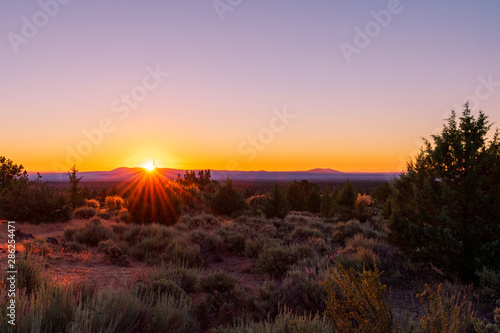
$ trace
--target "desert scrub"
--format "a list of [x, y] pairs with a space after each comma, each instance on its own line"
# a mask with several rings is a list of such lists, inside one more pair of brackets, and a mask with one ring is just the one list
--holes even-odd
[[105, 205], [106, 209], [110, 212], [117, 212], [124, 208], [125, 203], [123, 199], [124, 198], [122, 198], [118, 196], [107, 196], [105, 199]]
[[157, 244], [162, 243], [165, 245], [171, 241], [177, 236], [177, 232], [173, 228], [162, 225], [156, 224], [150, 225], [128, 225], [128, 227], [124, 233], [123, 238], [129, 245], [133, 245], [140, 242], [146, 238], [153, 238]]
[[363, 224], [356, 220], [351, 220], [347, 222], [339, 222], [334, 225], [334, 231], [332, 237], [332, 242], [345, 246], [345, 241], [349, 238], [351, 238], [355, 235], [360, 233], [369, 238], [383, 238], [382, 233], [375, 230], [374, 228], [367, 224]]
[[192, 311], [189, 301], [183, 296], [178, 299], [167, 294], [163, 294], [150, 312], [152, 313], [151, 319], [151, 325], [150, 332], [186, 333], [193, 332], [199, 332], [198, 325]]
[[111, 240], [107, 240], [99, 242], [98, 247], [98, 252], [105, 254], [107, 260], [113, 264], [120, 266], [127, 267], [131, 264], [129, 261], [128, 256], [123, 248], [119, 247], [115, 241]]
[[294, 264], [300, 259], [314, 256], [314, 250], [306, 246], [294, 246], [290, 247], [286, 246], [273, 246], [275, 247], [266, 248], [261, 251], [255, 264], [255, 270], [259, 273], [265, 273], [273, 275], [281, 276]]
[[300, 267], [296, 267], [288, 271], [279, 289], [278, 298], [282, 304], [296, 313], [322, 314], [325, 309], [325, 304], [324, 299], [326, 299], [327, 294], [324, 286], [319, 283], [324, 280], [324, 276], [320, 276], [318, 271], [314, 269], [305, 270]]
[[70, 332], [137, 332], [141, 324], [145, 323], [147, 319], [147, 309], [134, 294], [129, 291], [123, 290], [104, 290], [88, 301], [89, 302], [79, 304], [74, 314], [74, 318], [70, 323]]
[[100, 208], [100, 204], [97, 200], [93, 199], [87, 199], [85, 200], [85, 204], [88, 208], [89, 207], [93, 208], [97, 210]]
[[195, 230], [189, 234], [189, 238], [193, 243], [198, 244], [201, 248], [201, 252], [213, 252], [217, 253], [223, 251], [224, 243], [220, 236], [217, 235], [210, 231], [199, 230]]
[[297, 212], [291, 212], [285, 217], [285, 221], [290, 223], [294, 225], [302, 225], [302, 226], [306, 225], [309, 221], [309, 217], [304, 214]]
[[231, 327], [219, 327], [211, 331], [211, 333], [273, 333], [284, 332], [297, 333], [301, 332], [328, 333], [334, 333], [334, 330], [323, 316], [312, 316], [298, 315], [287, 309], [285, 309], [273, 320], [269, 318], [264, 322], [257, 323], [253, 322], [241, 322], [235, 326]]
[[227, 250], [236, 254], [244, 254], [245, 248], [245, 242], [247, 237], [242, 232], [233, 231], [228, 227], [224, 227], [223, 228], [219, 228], [216, 232], [223, 240]]
[[489, 268], [483, 267], [482, 271], [477, 271], [476, 275], [479, 279], [479, 292], [485, 299], [490, 300], [495, 300], [500, 298], [500, 272], [495, 271]]
[[216, 271], [218, 272], [211, 273], [205, 276], [201, 277], [199, 283], [201, 291], [208, 293], [212, 295], [221, 303], [222, 303], [232, 294], [235, 289], [237, 280], [229, 275], [222, 271]]
[[291, 239], [294, 241], [304, 241], [308, 239], [309, 238], [319, 238], [323, 236], [321, 232], [316, 229], [306, 226], [298, 226], [292, 231], [291, 235]]
[[244, 252], [246, 257], [251, 258], [256, 258], [260, 255], [259, 254], [263, 249], [280, 245], [279, 241], [273, 238], [265, 237], [266, 236], [254, 239], [250, 239], [245, 242], [245, 250]]
[[117, 221], [119, 222], [126, 223], [130, 223], [131, 221], [131, 216], [127, 209], [123, 209], [119, 211], [116, 217]]
[[82, 227], [76, 229], [70, 230], [66, 229], [64, 232], [65, 239], [69, 241], [73, 240], [79, 243], [84, 244], [90, 246], [96, 246], [102, 241], [110, 239], [116, 239], [116, 234], [112, 230], [102, 224], [101, 220], [98, 218], [94, 218], [88, 222]]
[[97, 210], [91, 207], [79, 207], [74, 210], [73, 217], [79, 219], [88, 219], [94, 217], [96, 214], [97, 216]]
[[185, 224], [188, 228], [190, 230], [198, 228], [212, 228], [220, 225], [221, 223], [220, 219], [214, 215], [203, 212], [192, 216], [188, 215], [184, 215], [180, 218], [180, 222]]
[[25, 250], [34, 254], [38, 254], [44, 256], [44, 257], [51, 253], [52, 252], [52, 248], [51, 247], [43, 238], [37, 237], [36, 239], [32, 239], [28, 241], [23, 243]]
[[374, 269], [375, 267], [380, 265], [380, 261], [378, 257], [371, 249], [363, 248], [363, 247], [355, 249], [355, 248], [348, 247], [338, 251], [333, 257], [335, 262], [346, 268], [352, 268], [357, 271], [361, 272], [365, 269]]
[[390, 307], [384, 296], [386, 286], [380, 282], [380, 274], [376, 266], [373, 271], [364, 270], [361, 272], [357, 272], [353, 269], [348, 270], [337, 264], [336, 270], [332, 271], [331, 279], [326, 279], [322, 284], [326, 288], [327, 296], [325, 300], [326, 306], [326, 310], [325, 314], [329, 321], [338, 332], [363, 332], [384, 333], [391, 332], [393, 327], [393, 315]]
[[442, 284], [439, 284], [436, 289], [426, 284], [423, 292], [416, 295], [421, 303], [426, 315], [420, 317], [418, 326], [419, 332], [427, 333], [438, 332], [451, 332], [455, 333], [465, 332], [472, 326], [475, 319], [474, 313], [470, 312], [470, 304], [460, 297], [454, 294], [448, 295], [448, 297], [442, 297]]
[[196, 291], [196, 286], [198, 282], [199, 276], [202, 270], [198, 268], [192, 268], [186, 267], [182, 265], [169, 265], [167, 266], [163, 263], [157, 267], [153, 268], [150, 272], [150, 277], [152, 281], [163, 280], [161, 279], [169, 280], [173, 281], [187, 293], [191, 293]]
[[183, 237], [180, 237], [169, 243], [164, 252], [160, 255], [160, 260], [174, 264], [181, 265], [188, 267], [203, 267], [203, 261], [201, 253], [201, 247], [197, 244], [193, 244], [189, 242]]

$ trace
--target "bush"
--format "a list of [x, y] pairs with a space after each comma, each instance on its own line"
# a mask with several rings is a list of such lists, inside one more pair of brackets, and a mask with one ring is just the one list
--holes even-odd
[[99, 242], [111, 239], [115, 239], [116, 235], [113, 231], [106, 227], [102, 225], [100, 218], [94, 218], [83, 227], [79, 228], [75, 231], [65, 231], [65, 237], [72, 236], [72, 239], [67, 240], [73, 240], [79, 243], [84, 244], [90, 246], [98, 246]]
[[280, 303], [297, 313], [321, 314], [325, 308], [324, 300], [327, 296], [325, 287], [321, 285], [317, 274], [312, 270], [305, 271], [300, 268], [295, 268], [289, 271], [288, 271], [279, 290], [279, 297]]
[[436, 291], [427, 284], [426, 283], [424, 292], [417, 295], [425, 311], [425, 316], [420, 317], [418, 328], [422, 332], [466, 332], [468, 326], [472, 326], [473, 319], [474, 315], [465, 310], [469, 305], [469, 304], [453, 295], [448, 299], [443, 299], [441, 295], [442, 285], [440, 284]]
[[188, 332], [198, 332], [197, 324], [192, 313], [190, 305], [188, 301], [185, 297], [181, 297], [178, 299], [167, 294], [161, 296], [159, 300], [155, 305], [152, 311], [152, 323], [151, 332], [179, 333]]
[[211, 205], [214, 211], [219, 214], [230, 216], [241, 213], [246, 209], [246, 202], [243, 197], [241, 193], [237, 191], [234, 187], [232, 180], [228, 179], [222, 186], [211, 202]]
[[239, 232], [232, 231], [228, 228], [222, 228], [217, 230], [217, 234], [221, 237], [228, 251], [238, 254], [243, 254], [245, 250], [245, 244], [246, 238], [244, 234]]
[[294, 264], [300, 259], [313, 255], [314, 250], [308, 247], [300, 246], [289, 247], [275, 246], [263, 250], [260, 254], [255, 265], [255, 270], [259, 273], [266, 273], [281, 276]]
[[201, 291], [208, 293], [212, 295], [221, 303], [225, 302], [226, 298], [235, 290], [237, 280], [229, 275], [222, 271], [218, 271], [200, 278], [199, 284]]
[[200, 214], [192, 216], [188, 215], [183, 215], [180, 220], [183, 223], [191, 230], [193, 229], [200, 228], [214, 227], [220, 225], [220, 219], [215, 216], [211, 214], [204, 213], [200, 213]]
[[114, 241], [110, 240], [107, 240], [99, 242], [98, 247], [98, 251], [105, 254], [107, 259], [113, 264], [121, 266], [128, 267], [130, 263], [127, 255]]
[[98, 210], [100, 208], [100, 204], [97, 200], [93, 199], [87, 199], [85, 200], [85, 204], [87, 207], [94, 208], [96, 210]]
[[307, 240], [309, 238], [318, 238], [322, 237], [322, 233], [317, 230], [309, 227], [303, 226], [298, 226], [292, 231], [291, 236], [292, 240], [296, 240], [301, 241]]
[[131, 216], [128, 210], [124, 209], [119, 212], [118, 212], [117, 216], [117, 220], [120, 222], [127, 223], [131, 222]]
[[118, 196], [107, 196], [105, 199], [105, 206], [108, 211], [120, 211], [124, 206], [125, 204], [124, 199]]
[[357, 271], [361, 272], [365, 269], [373, 269], [378, 266], [380, 266], [380, 262], [378, 257], [374, 253], [371, 249], [362, 247], [356, 249], [350, 248], [346, 248], [337, 252], [334, 257], [335, 261], [342, 266], [348, 268], [352, 268]]
[[337, 272], [333, 271], [331, 275], [331, 280], [325, 280], [323, 283], [326, 289], [327, 294], [326, 303], [326, 316], [330, 322], [338, 332], [363, 332], [384, 333], [391, 332], [393, 327], [393, 315], [388, 302], [384, 299], [385, 286], [380, 281], [380, 274], [377, 268], [373, 271], [368, 271], [364, 270], [360, 273], [351, 269], [347, 270], [338, 265]]
[[347, 239], [351, 238], [355, 235], [360, 233], [369, 238], [382, 238], [382, 235], [370, 226], [366, 224], [362, 224], [357, 220], [351, 220], [347, 222], [339, 222], [334, 225], [334, 232], [332, 236], [332, 242], [339, 244], [344, 246]]
[[201, 254], [201, 247], [197, 244], [191, 245], [185, 240], [181, 238], [177, 238], [172, 242], [168, 245], [161, 257], [165, 261], [180, 265], [184, 265], [187, 267], [201, 267], [203, 264], [203, 260]]
[[479, 291], [481, 295], [488, 299], [493, 300], [500, 298], [500, 272], [496, 271], [484, 267], [481, 271], [476, 272], [476, 275], [479, 279]]
[[195, 230], [189, 235], [190, 239], [193, 243], [198, 244], [201, 248], [202, 252], [218, 252], [223, 249], [224, 243], [222, 239], [217, 235], [212, 232], [210, 232], [199, 230]]
[[88, 219], [93, 217], [97, 215], [97, 210], [91, 207], [78, 207], [80, 208], [76, 208], [73, 214], [74, 218], [83, 219]]
[[198, 281], [201, 269], [197, 268], [191, 268], [179, 265], [170, 265], [167, 267], [162, 263], [156, 268], [152, 270], [150, 274], [153, 281], [162, 280], [169, 280], [174, 282], [180, 287], [187, 293], [191, 293], [195, 291]]

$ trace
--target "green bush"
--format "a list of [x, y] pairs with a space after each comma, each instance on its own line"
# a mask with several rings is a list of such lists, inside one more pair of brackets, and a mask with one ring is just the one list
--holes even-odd
[[76, 208], [73, 214], [74, 218], [81, 219], [89, 219], [97, 215], [97, 210], [91, 207], [78, 207], [80, 208]]
[[360, 233], [369, 238], [382, 238], [381, 233], [375, 230], [369, 225], [365, 223], [363, 224], [356, 220], [351, 220], [347, 222], [339, 222], [334, 225], [334, 232], [332, 236], [332, 242], [345, 246], [345, 241], [349, 238], [351, 238], [355, 235]]
[[187, 267], [199, 267], [203, 266], [203, 261], [201, 253], [201, 247], [197, 244], [192, 244], [188, 243], [185, 239], [181, 238], [177, 238], [169, 244], [166, 248], [164, 253], [162, 254], [161, 259], [165, 261], [180, 265], [184, 265]]
[[245, 246], [246, 236], [242, 233], [236, 231], [232, 231], [230, 228], [224, 227], [226, 228], [221, 228], [217, 229], [217, 233], [222, 239], [228, 251], [238, 254], [243, 254], [245, 250]]
[[223, 250], [224, 243], [222, 239], [217, 235], [212, 232], [210, 232], [199, 230], [194, 230], [189, 236], [192, 243], [198, 244], [201, 248], [201, 252], [219, 252]]
[[222, 271], [217, 271], [209, 274], [200, 278], [199, 282], [200, 290], [207, 293], [213, 295], [218, 302], [223, 303], [225, 302], [235, 289], [237, 280], [229, 275]]
[[297, 313], [321, 314], [325, 309], [325, 305], [324, 300], [327, 296], [325, 287], [320, 284], [321, 280], [317, 273], [313, 269], [305, 270], [301, 268], [295, 268], [288, 271], [279, 290], [279, 296], [280, 303], [284, 305], [289, 309]]
[[162, 263], [157, 267], [152, 270], [150, 274], [153, 281], [160, 280], [169, 280], [174, 282], [186, 292], [190, 293], [195, 292], [201, 270], [202, 269], [196, 268], [192, 268], [180, 265], [172, 265], [166, 266]]
[[301, 241], [307, 240], [309, 238], [318, 238], [322, 237], [322, 233], [316, 229], [311, 228], [306, 226], [298, 226], [292, 231], [291, 236], [292, 240], [296, 240]]
[[215, 196], [211, 201], [211, 205], [214, 211], [219, 214], [230, 216], [241, 213], [246, 209], [246, 202], [243, 197], [241, 193], [236, 190], [233, 185], [232, 180], [228, 179], [221, 187]]
[[485, 267], [495, 271], [500, 271], [499, 241], [500, 237], [500, 217], [499, 208], [500, 188], [498, 180], [500, 173], [500, 132], [493, 133], [490, 140], [488, 134], [491, 126], [486, 115], [480, 110], [477, 118], [472, 115], [467, 102], [459, 119], [453, 111], [441, 133], [432, 136], [432, 143], [426, 140], [419, 154], [407, 164], [407, 171], [394, 181], [395, 192], [389, 223], [389, 240], [413, 261], [431, 265], [451, 276], [457, 276], [467, 283], [478, 282], [478, 277], [474, 275]]
[[262, 250], [255, 264], [255, 270], [259, 273], [268, 273], [268, 274], [281, 276], [288, 271], [288, 269], [300, 259], [314, 256], [314, 250], [306, 246], [294, 246], [290, 247], [274, 246]]
[[484, 267], [481, 271], [476, 272], [476, 275], [479, 279], [479, 291], [481, 295], [490, 300], [495, 300], [500, 298], [500, 272], [496, 271]]
[[152, 310], [152, 315], [151, 322], [152, 326], [150, 330], [152, 332], [179, 333], [198, 332], [198, 328], [189, 303], [185, 297], [176, 298], [167, 294], [162, 295]]
[[[99, 242], [107, 240], [116, 238], [116, 234], [106, 226], [102, 225], [100, 218], [94, 218], [85, 224], [86, 225], [75, 230], [67, 231], [65, 229], [65, 237], [69, 240], [73, 240], [79, 243], [84, 244], [90, 246], [98, 246]], [[66, 237], [73, 237], [70, 239]]]

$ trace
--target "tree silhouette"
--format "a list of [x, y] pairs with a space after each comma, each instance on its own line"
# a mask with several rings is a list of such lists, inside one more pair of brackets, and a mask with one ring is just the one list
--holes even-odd
[[454, 111], [440, 134], [432, 136], [433, 143], [427, 141], [414, 161], [408, 162], [407, 169], [394, 183], [395, 189], [394, 197], [390, 200], [391, 208], [389, 239], [413, 260], [434, 265], [449, 274], [458, 276], [467, 282], [475, 281], [475, 272], [485, 267], [500, 270], [500, 188], [500, 144], [497, 130], [491, 141], [487, 144], [487, 134], [490, 128], [486, 115], [480, 111], [477, 119], [472, 115], [467, 102], [458, 123]]
[[263, 204], [263, 211], [267, 218], [272, 218], [276, 217], [279, 218], [284, 218], [288, 214], [289, 208], [284, 195], [283, 191], [277, 183], [275, 183], [269, 195]]
[[80, 181], [81, 181], [82, 177], [77, 177], [77, 174], [78, 170], [76, 169], [76, 165], [75, 165], [69, 170], [72, 172], [68, 172], [69, 181], [70, 185], [69, 194], [69, 201], [72, 207], [75, 208], [80, 206], [83, 205], [84, 201], [83, 194], [82, 196], [81, 190], [78, 186]]

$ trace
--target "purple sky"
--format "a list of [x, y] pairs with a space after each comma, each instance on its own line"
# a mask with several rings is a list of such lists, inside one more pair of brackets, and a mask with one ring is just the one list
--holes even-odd
[[[122, 166], [140, 166], [154, 157], [162, 167], [260, 170], [303, 170], [318, 167], [328, 167], [345, 171], [399, 171], [420, 146], [420, 139], [440, 129], [448, 111], [469, 98], [475, 112], [481, 107], [495, 123], [500, 119], [500, 1], [325, 1], [282, 0], [182, 1], [82, 1], [42, 0], [38, 1], [1, 1], [0, 6], [0, 154], [24, 164], [29, 171], [58, 171], [76, 161], [81, 170], [107, 170]], [[144, 90], [144, 79], [152, 87], [133, 107], [122, 100], [123, 96]], [[295, 116], [279, 124], [272, 120], [285, 111]], [[154, 69], [166, 74], [157, 81], [147, 75]], [[102, 132], [91, 140], [82, 132], [94, 134], [96, 129]], [[100, 129], [101, 121], [108, 121], [108, 133]]]

